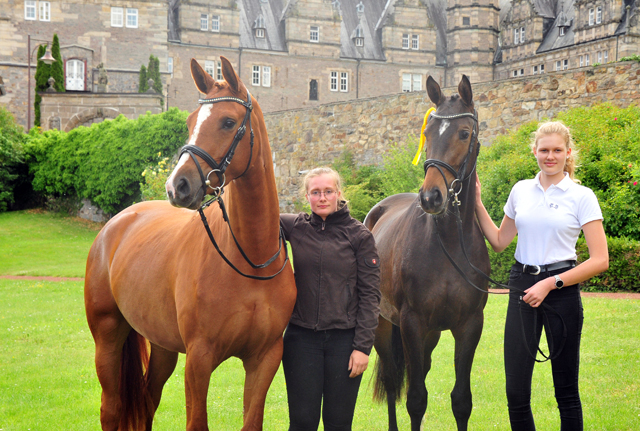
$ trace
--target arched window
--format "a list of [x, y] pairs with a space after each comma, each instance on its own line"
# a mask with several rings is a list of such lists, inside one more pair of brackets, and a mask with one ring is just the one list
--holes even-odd
[[85, 63], [81, 60], [75, 59], [71, 59], [66, 62], [66, 84], [65, 89], [68, 91], [85, 91]]
[[317, 80], [312, 79], [310, 82], [309, 91], [309, 100], [312, 100], [317, 101], [318, 99], [318, 85]]

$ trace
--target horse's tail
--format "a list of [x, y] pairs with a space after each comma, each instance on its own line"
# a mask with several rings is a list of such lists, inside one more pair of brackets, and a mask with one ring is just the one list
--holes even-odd
[[118, 430], [125, 431], [131, 430], [136, 431], [146, 429], [147, 420], [153, 416], [153, 404], [147, 388], [145, 373], [149, 364], [149, 353], [146, 339], [135, 331], [131, 330], [124, 344], [123, 349], [120, 370], [119, 394], [122, 408], [119, 426]]
[[376, 377], [373, 398], [381, 402], [388, 394], [394, 394], [396, 402], [401, 399], [401, 393], [406, 381], [406, 368], [403, 348], [403, 344], [399, 327], [395, 325], [391, 325], [391, 333], [390, 348], [382, 361], [380, 356], [376, 362], [375, 371]]

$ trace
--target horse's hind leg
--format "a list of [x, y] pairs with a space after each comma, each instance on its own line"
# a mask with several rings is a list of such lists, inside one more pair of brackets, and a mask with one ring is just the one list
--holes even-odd
[[148, 431], [152, 429], [153, 416], [159, 405], [164, 385], [173, 372], [176, 366], [178, 358], [178, 353], [167, 350], [155, 344], [151, 343], [151, 351], [149, 361], [149, 366], [146, 378], [147, 384], [147, 388], [150, 394], [153, 404], [153, 414], [148, 417], [146, 427]]
[[468, 421], [472, 411], [472, 396], [470, 382], [470, 376], [475, 352], [482, 332], [483, 324], [483, 313], [481, 311], [468, 319], [462, 327], [456, 328], [452, 331], [455, 341], [455, 364], [456, 382], [451, 395], [453, 413], [457, 423], [458, 431], [466, 431], [468, 426]]
[[405, 375], [405, 371], [404, 356], [402, 350], [402, 341], [399, 328], [381, 316], [380, 315], [378, 325], [375, 336], [375, 349], [378, 356], [375, 369], [375, 375], [376, 381], [375, 385], [374, 398], [380, 400], [384, 397], [386, 397], [388, 411], [388, 431], [398, 431], [396, 412], [396, 402], [400, 395], [404, 381]]
[[280, 364], [283, 350], [283, 340], [280, 336], [263, 357], [254, 356], [243, 359], [243, 363], [246, 373], [244, 389], [244, 399], [243, 403], [244, 411], [244, 421], [242, 431], [257, 431], [262, 430], [265, 402], [267, 393]]

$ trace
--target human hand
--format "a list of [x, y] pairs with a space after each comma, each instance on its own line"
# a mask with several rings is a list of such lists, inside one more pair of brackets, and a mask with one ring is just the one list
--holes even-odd
[[369, 355], [362, 352], [354, 349], [350, 357], [348, 368], [351, 372], [349, 376], [351, 378], [357, 377], [363, 373], [367, 369], [369, 360]]
[[524, 302], [535, 308], [539, 307], [548, 294], [551, 290], [555, 289], [555, 280], [553, 277], [549, 277], [540, 281], [528, 289], [525, 290], [526, 295], [522, 298]]

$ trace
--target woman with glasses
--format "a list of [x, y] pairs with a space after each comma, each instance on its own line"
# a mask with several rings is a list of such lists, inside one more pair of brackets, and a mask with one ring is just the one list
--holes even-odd
[[311, 213], [281, 214], [281, 222], [286, 238], [290, 242], [298, 294], [292, 317], [284, 335], [283, 366], [287, 388], [290, 424], [289, 431], [302, 431], [317, 430], [321, 415], [325, 431], [350, 430], [362, 375], [367, 368], [378, 321], [380, 297], [380, 278], [379, 261], [373, 236], [362, 224], [351, 216], [342, 195], [340, 175], [331, 168], [317, 168], [310, 171], [304, 179], [304, 191], [311, 208]]

